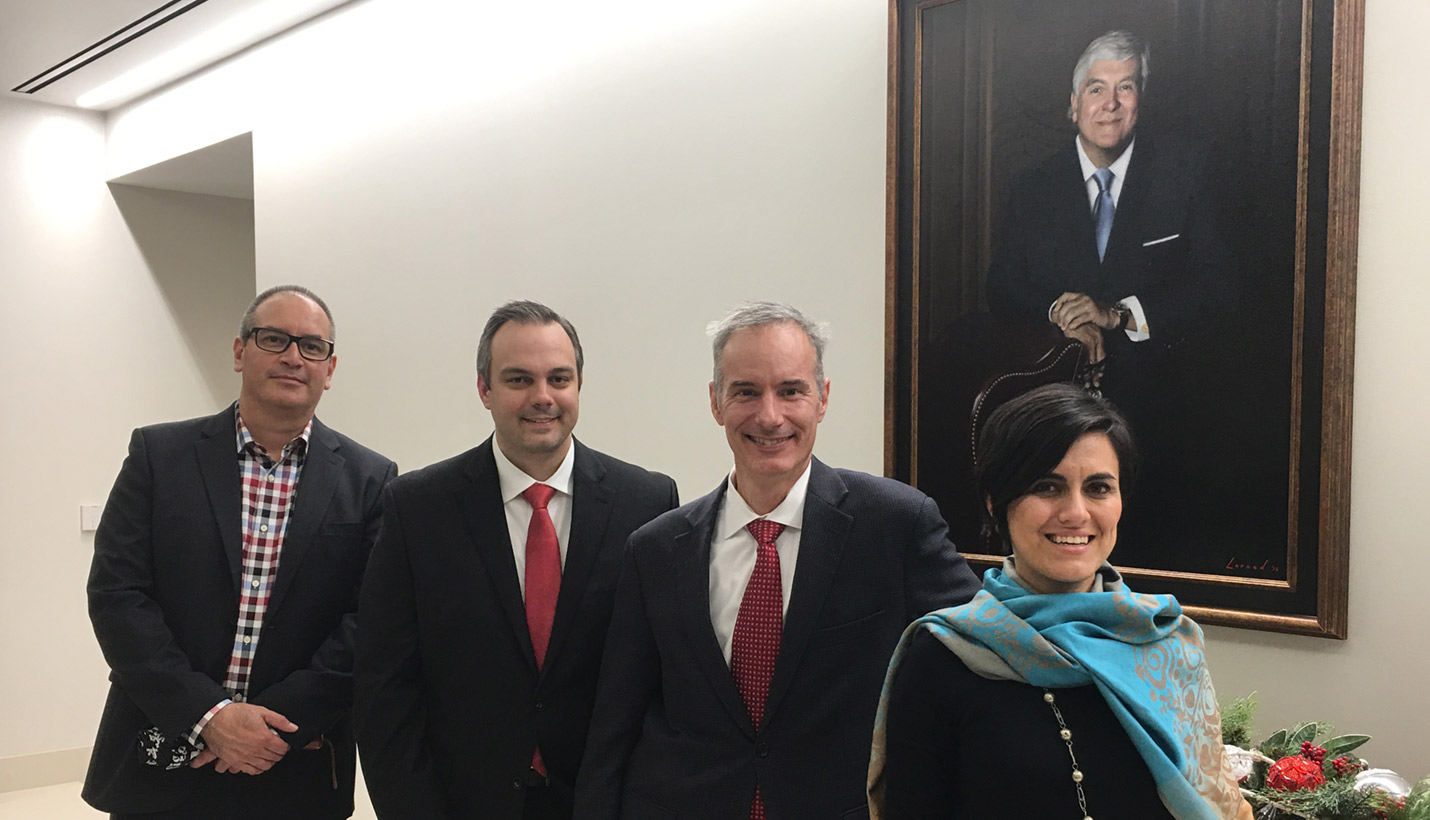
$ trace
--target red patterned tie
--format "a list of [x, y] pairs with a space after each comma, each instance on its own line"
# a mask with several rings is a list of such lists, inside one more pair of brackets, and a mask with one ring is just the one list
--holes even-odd
[[[776, 548], [776, 539], [784, 528], [784, 524], [758, 519], [746, 526], [757, 542], [757, 560], [743, 595], [732, 638], [731, 668], [738, 690], [757, 729], [762, 725], [766, 702], [782, 636], [782, 618], [783, 602], [779, 558]], [[765, 814], [761, 792], [757, 786], [750, 812], [751, 820], [765, 820]]]
[[[532, 506], [532, 516], [527, 535], [525, 559], [525, 606], [530, 636], [538, 669], [543, 665], [551, 634], [561, 577], [560, 553], [555, 528], [547, 509], [548, 504], [555, 491], [552, 487], [538, 483], [530, 486], [522, 495]], [[534, 753], [531, 767], [544, 777], [546, 770], [538, 748]]]

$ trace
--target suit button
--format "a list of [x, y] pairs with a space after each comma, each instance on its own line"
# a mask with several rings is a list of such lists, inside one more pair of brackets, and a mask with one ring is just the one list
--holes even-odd
[[769, 753], [769, 745], [762, 741], [756, 744], [755, 751], [757, 757], [762, 758], [768, 757]]
[[514, 790], [520, 791], [522, 788], [522, 782], [519, 778], [513, 780], [513, 786]]
[[544, 707], [543, 701], [538, 700], [534, 703], [534, 707], [537, 712], [541, 712]]

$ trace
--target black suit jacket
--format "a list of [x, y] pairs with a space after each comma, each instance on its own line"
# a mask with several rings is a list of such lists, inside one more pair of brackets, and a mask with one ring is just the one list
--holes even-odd
[[[352, 814], [354, 761], [350, 726], [352, 643], [357, 596], [368, 553], [376, 536], [381, 488], [396, 474], [396, 464], [313, 419], [309, 443], [250, 680], [249, 701], [280, 712], [300, 727], [285, 739], [293, 750], [269, 771], [257, 776], [218, 774], [211, 767], [168, 771], [139, 762], [138, 734], [153, 725], [172, 738], [187, 732], [213, 705], [230, 696], [221, 686], [231, 655], [237, 620], [242, 553], [241, 496], [233, 405], [215, 416], [136, 429], [95, 535], [95, 552], [88, 584], [89, 610], [98, 641], [111, 670], [111, 684], [83, 789], [84, 800], [104, 812], [137, 813], [193, 806], [197, 815], [220, 801], [242, 800], [248, 812], [266, 818], [342, 818]], [[302, 751], [301, 747], [321, 734], [331, 742], [330, 750]]]
[[1205, 153], [1191, 144], [1138, 133], [1103, 260], [1097, 258], [1094, 223], [1074, 141], [1018, 180], [987, 281], [989, 305], [995, 313], [1046, 320], [1051, 303], [1064, 292], [1079, 292], [1108, 303], [1136, 294], [1146, 312], [1152, 338], [1132, 344], [1121, 331], [1103, 334], [1114, 350], [1126, 349], [1140, 353], [1170, 349], [1195, 336], [1199, 329], [1223, 318], [1235, 300], [1236, 289], [1229, 273], [1229, 256], [1217, 224]]
[[582, 757], [624, 544], [632, 531], [679, 503], [673, 480], [575, 444], [572, 519], [551, 640], [539, 673], [531, 645], [490, 438], [474, 450], [399, 478], [386, 491], [382, 529], [363, 590], [356, 674], [358, 736], [366, 780], [375, 809], [383, 819], [521, 818], [525, 799], [523, 780], [539, 742], [553, 797], [568, 806]]
[[933, 500], [904, 484], [858, 472], [834, 469], [813, 461], [793, 585], [762, 729], [755, 731], [711, 625], [708, 581], [712, 536], [726, 485], [639, 530], [631, 538], [602, 670], [595, 717], [577, 792], [577, 820], [679, 818], [746, 819], [757, 783], [770, 819], [867, 817], [865, 790], [874, 716], [890, 655], [907, 623], [931, 610], [967, 602], [979, 585], [947, 537], [947, 528]]

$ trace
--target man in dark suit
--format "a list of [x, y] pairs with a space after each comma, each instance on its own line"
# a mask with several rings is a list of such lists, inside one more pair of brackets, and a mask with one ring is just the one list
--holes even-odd
[[929, 611], [968, 601], [978, 583], [947, 537], [947, 528], [933, 501], [907, 485], [857, 472], [830, 468], [812, 457], [815, 434], [828, 406], [829, 384], [823, 373], [824, 334], [819, 327], [788, 306], [759, 302], [742, 307], [713, 327], [715, 372], [710, 388], [711, 409], [734, 455], [735, 468], [713, 493], [656, 520], [631, 536], [602, 669], [595, 716], [577, 792], [577, 820], [689, 817], [730, 819], [867, 817], [865, 787], [874, 716], [890, 654], [907, 623]]
[[571, 437], [578, 414], [584, 356], [574, 326], [542, 304], [515, 301], [499, 308], [487, 322], [477, 350], [478, 393], [494, 419], [495, 434], [477, 448], [394, 481], [386, 494], [382, 529], [363, 591], [356, 667], [358, 736], [366, 782], [376, 811], [383, 820], [465, 818], [570, 818], [575, 778], [582, 759], [623, 546], [632, 531], [679, 503], [673, 480], [589, 449]]
[[90, 614], [112, 681], [82, 794], [86, 802], [119, 818], [157, 820], [245, 818], [346, 818], [353, 810], [354, 752], [350, 729], [352, 640], [360, 580], [377, 530], [381, 489], [397, 470], [394, 463], [325, 426], [312, 414], [335, 369], [332, 314], [317, 296], [298, 286], [278, 286], [258, 296], [244, 315], [234, 345], [234, 368], [243, 375], [238, 402], [215, 416], [137, 429], [99, 524], [88, 590]]
[[1076, 65], [1069, 114], [1079, 133], [1067, 146], [1018, 181], [988, 279], [989, 303], [995, 313], [1045, 319], [1085, 345], [1092, 360], [1172, 349], [1212, 325], [1233, 299], [1226, 249], [1218, 234], [1208, 183], [1207, 158], [1201, 150], [1180, 140], [1154, 138], [1137, 132], [1139, 103], [1150, 72], [1148, 48], [1141, 39], [1128, 32], [1112, 31], [1091, 42]]
[[1183, 547], [1158, 536], [1154, 547], [1147, 517], [1176, 518], [1201, 505], [1196, 496], [1225, 465], [1215, 465], [1206, 445], [1222, 438], [1208, 414], [1208, 397], [1218, 386], [1220, 335], [1235, 332], [1228, 319], [1237, 301], [1229, 254], [1218, 225], [1208, 157], [1202, 148], [1186, 140], [1149, 134], [1138, 128], [1140, 107], [1150, 71], [1146, 42], [1126, 31], [1111, 31], [1091, 41], [1075, 65], [1069, 115], [1078, 132], [1063, 149], [1022, 177], [1016, 184], [987, 283], [989, 306], [999, 316], [1051, 322], [1086, 348], [1092, 368], [1085, 378], [1125, 411], [1142, 443], [1146, 462], [1138, 500], [1124, 520], [1123, 560], [1137, 566], [1161, 566]]

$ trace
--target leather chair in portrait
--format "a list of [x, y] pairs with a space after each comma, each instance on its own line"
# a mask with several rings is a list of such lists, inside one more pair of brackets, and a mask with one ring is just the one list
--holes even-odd
[[977, 493], [973, 477], [977, 440], [988, 415], [1005, 401], [1050, 382], [1074, 382], [1087, 355], [1081, 344], [1065, 337], [1052, 324], [1003, 319], [980, 313], [958, 317], [924, 349], [919, 371], [918, 404], [922, 410], [914, 450], [918, 456], [913, 473], [913, 483], [936, 500], [949, 526], [954, 543], [965, 553], [1002, 554], [1002, 547], [983, 532], [982, 502]]

